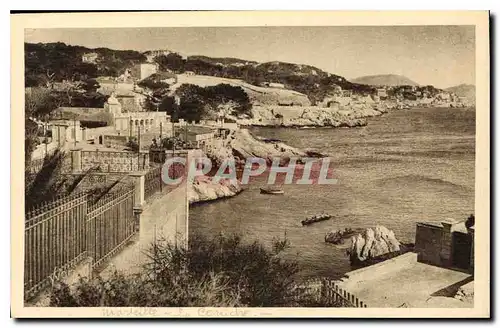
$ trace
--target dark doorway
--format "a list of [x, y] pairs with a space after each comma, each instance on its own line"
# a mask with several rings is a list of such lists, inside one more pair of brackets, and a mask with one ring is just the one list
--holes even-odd
[[103, 144], [103, 136], [101, 136], [103, 135], [99, 136], [99, 144]]
[[470, 234], [459, 232], [453, 232], [453, 253], [452, 262], [453, 266], [459, 268], [464, 269], [468, 269], [470, 265], [470, 259], [472, 242], [472, 238]]

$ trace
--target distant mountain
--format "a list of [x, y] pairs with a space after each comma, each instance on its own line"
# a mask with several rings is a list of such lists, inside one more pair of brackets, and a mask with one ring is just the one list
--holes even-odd
[[475, 98], [475, 87], [474, 85], [466, 84], [461, 84], [456, 86], [445, 89], [446, 91], [455, 93], [457, 95], [461, 97], [465, 97], [469, 99], [474, 100]]
[[404, 76], [400, 75], [390, 74], [384, 75], [375, 75], [359, 77], [351, 80], [351, 82], [360, 84], [371, 85], [378, 86], [376, 85], [398, 86], [402, 85], [419, 86], [419, 84]]

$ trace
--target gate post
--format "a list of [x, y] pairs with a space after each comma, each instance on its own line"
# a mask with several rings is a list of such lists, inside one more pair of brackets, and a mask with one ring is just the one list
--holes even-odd
[[134, 179], [134, 206], [133, 204], [134, 215], [136, 223], [135, 222], [136, 227], [136, 231], [140, 231], [140, 215], [143, 210], [144, 201], [145, 197], [145, 176], [146, 172], [142, 171], [137, 172], [133, 172], [129, 174]]
[[82, 169], [82, 150], [81, 148], [77, 148], [75, 149], [71, 149], [72, 170], [72, 173], [80, 173]]

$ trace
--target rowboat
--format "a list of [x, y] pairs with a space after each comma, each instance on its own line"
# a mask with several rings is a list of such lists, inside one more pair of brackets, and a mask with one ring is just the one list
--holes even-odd
[[316, 215], [301, 221], [301, 222], [303, 226], [312, 224], [318, 222], [328, 220], [332, 218], [332, 215], [327, 214], [323, 214], [316, 216]]
[[284, 194], [284, 192], [282, 188], [281, 187], [271, 186], [269, 187], [262, 187], [260, 188], [260, 192], [264, 194]]

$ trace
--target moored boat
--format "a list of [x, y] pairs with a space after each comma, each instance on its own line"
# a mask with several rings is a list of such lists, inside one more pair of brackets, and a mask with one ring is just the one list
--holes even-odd
[[332, 215], [326, 214], [322, 214], [320, 215], [316, 215], [301, 221], [301, 222], [303, 226], [312, 224], [318, 222], [328, 220], [332, 218]]
[[260, 188], [260, 192], [264, 194], [284, 194], [284, 190], [280, 187], [274, 186], [270, 186], [268, 187], [262, 187]]

